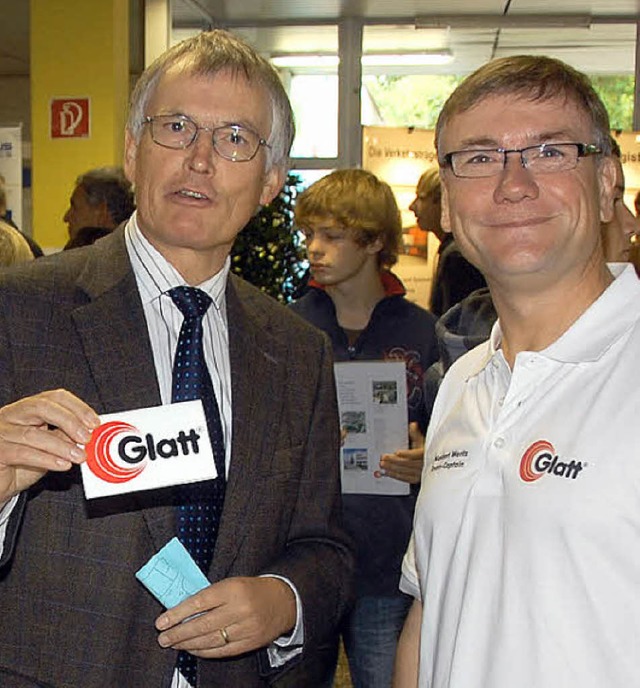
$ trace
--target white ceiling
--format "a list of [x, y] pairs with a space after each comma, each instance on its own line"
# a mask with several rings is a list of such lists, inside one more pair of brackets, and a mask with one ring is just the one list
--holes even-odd
[[[237, 28], [253, 25], [258, 27], [246, 34], [258, 49], [265, 54], [292, 52], [337, 52], [337, 32], [334, 22], [345, 17], [363, 18], [365, 24], [363, 42], [364, 52], [435, 50], [449, 49], [455, 58], [447, 67], [429, 68], [430, 73], [467, 73], [493, 57], [524, 53], [546, 53], [562, 59], [589, 73], [633, 73], [635, 69], [636, 20], [640, 18], [640, 0], [307, 0], [173, 0], [173, 25], [180, 29], [206, 28], [219, 25]], [[527, 28], [526, 24], [538, 17], [547, 21], [555, 15], [580, 15], [590, 23], [583, 28]], [[415, 29], [415, 18], [433, 18], [439, 15], [454, 15], [449, 27], [438, 29]], [[476, 27], [462, 26], [462, 21], [470, 15], [485, 15], [486, 20], [476, 17]], [[499, 26], [500, 22], [514, 22], [515, 26]]]
[[392, 0], [273, 0], [174, 0], [174, 17], [176, 21], [190, 21], [199, 16], [205, 17], [212, 23], [218, 21], [249, 22], [255, 20], [266, 21], [324, 19], [352, 16], [376, 20], [387, 17], [410, 18], [421, 15], [434, 14], [482, 13], [503, 14], [531, 13], [535, 14], [556, 13], [590, 13], [594, 15], [636, 15], [640, 6], [636, 0]]
[[[250, 34], [259, 50], [267, 54], [287, 52], [337, 52], [337, 32], [333, 25], [339, 18], [352, 17], [364, 19], [364, 51], [450, 49], [455, 59], [446, 70], [463, 74], [494, 56], [527, 52], [542, 52], [562, 58], [590, 73], [633, 73], [635, 68], [636, 19], [640, 19], [640, 0], [288, 0], [172, 0], [173, 26], [182, 29], [199, 29], [219, 25], [237, 27], [258, 26]], [[3, 20], [0, 24], [0, 76], [27, 75], [29, 70], [29, 1], [19, 0], [3, 10]], [[524, 28], [520, 26], [496, 26], [501, 21], [517, 22], [519, 17], [534, 15], [547, 19], [555, 15], [575, 14], [590, 17], [590, 28]], [[415, 29], [414, 24], [416, 17], [428, 18], [443, 15], [457, 15], [449, 29]], [[138, 43], [141, 0], [132, 0], [132, 64], [137, 61], [140, 51]], [[470, 14], [496, 17], [475, 28], [460, 28], [460, 21]]]

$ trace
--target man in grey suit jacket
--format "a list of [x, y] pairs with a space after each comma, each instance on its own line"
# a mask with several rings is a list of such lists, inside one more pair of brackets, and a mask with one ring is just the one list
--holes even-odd
[[[268, 203], [282, 187], [293, 131], [290, 105], [274, 70], [249, 47], [223, 31], [213, 31], [175, 46], [144, 73], [134, 93], [126, 138], [125, 169], [136, 188], [138, 211], [126, 225], [98, 243], [4, 275], [0, 284], [0, 528], [2, 551], [0, 563], [0, 684], [5, 688], [48, 685], [58, 688], [181, 688], [189, 685], [175, 669], [176, 649], [198, 657], [198, 687], [319, 686], [325, 669], [319, 648], [333, 632], [348, 602], [352, 562], [349, 544], [341, 529], [337, 458], [339, 435], [329, 349], [324, 337], [254, 288], [228, 274], [230, 245], [260, 203]], [[86, 502], [78, 468], [85, 459], [84, 446], [100, 414], [157, 405], [170, 401], [170, 370], [181, 318], [165, 292], [178, 284], [196, 285], [212, 294], [214, 304], [205, 318], [205, 350], [226, 437], [226, 495], [213, 560], [207, 575], [212, 584], [167, 612], [134, 578], [134, 572], [176, 533], [173, 493], [169, 488]]]

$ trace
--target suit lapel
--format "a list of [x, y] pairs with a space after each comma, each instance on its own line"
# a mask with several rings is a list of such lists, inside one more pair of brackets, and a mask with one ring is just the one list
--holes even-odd
[[[96, 245], [83, 272], [78, 279], [78, 285], [89, 297], [88, 302], [76, 308], [73, 316], [98, 393], [101, 413], [109, 413], [157, 405], [161, 403], [153, 357], [140, 296], [127, 253], [121, 228]], [[176, 533], [172, 506], [161, 506], [170, 502], [169, 493], [153, 492], [135, 493], [122, 501], [130, 506], [133, 499], [147, 524], [155, 550], [161, 547]]]
[[73, 316], [98, 392], [103, 412], [114, 412], [161, 403], [145, 318], [135, 279], [128, 258], [122, 232], [118, 231], [116, 236], [111, 236], [96, 246], [96, 251], [92, 253], [83, 272], [79, 275], [78, 285], [88, 295], [88, 301], [75, 309]]
[[227, 307], [232, 385], [233, 425], [232, 452], [224, 510], [211, 571], [211, 581], [225, 577], [230, 568], [253, 521], [256, 503], [255, 494], [260, 488], [260, 480], [269, 470], [277, 437], [278, 400], [283, 399], [283, 387], [286, 378], [283, 346], [269, 332], [264, 312], [254, 294], [230, 277], [227, 293]]
[[[278, 400], [282, 399], [285, 380], [285, 353], [283, 345], [270, 334], [260, 299], [230, 276], [227, 295], [233, 414], [232, 454], [223, 515], [210, 575], [212, 581], [223, 578], [231, 567], [252, 522], [256, 504], [255, 491], [260, 489], [260, 478], [269, 471], [277, 437]], [[89, 300], [74, 311], [74, 318], [96, 386], [100, 403], [99, 412], [106, 413], [161, 404], [145, 318], [138, 290], [128, 257], [122, 229], [96, 244], [77, 285], [87, 293]], [[152, 491], [132, 494], [146, 523], [156, 551], [175, 535], [175, 519], [169, 492]]]

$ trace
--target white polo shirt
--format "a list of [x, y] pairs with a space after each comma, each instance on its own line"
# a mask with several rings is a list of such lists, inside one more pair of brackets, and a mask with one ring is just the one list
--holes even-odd
[[423, 601], [419, 688], [630, 688], [640, 685], [640, 285], [632, 266], [611, 265], [616, 280], [562, 337], [542, 352], [521, 352], [511, 371], [498, 347], [501, 334], [497, 323], [489, 341], [458, 360], [446, 377], [437, 399], [426, 442], [426, 459], [410, 545], [403, 563], [402, 589]]

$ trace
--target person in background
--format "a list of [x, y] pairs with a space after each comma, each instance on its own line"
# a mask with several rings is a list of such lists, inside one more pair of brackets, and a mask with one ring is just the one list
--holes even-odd
[[7, 204], [6, 181], [2, 174], [0, 174], [0, 220], [13, 228], [21, 234], [27, 243], [34, 258], [42, 257], [44, 254], [40, 246], [29, 236], [21, 232], [13, 220], [8, 213]]
[[93, 244], [94, 242], [111, 233], [113, 229], [102, 227], [85, 226], [79, 229], [75, 234], [73, 238], [69, 239], [63, 248], [63, 250], [68, 250]]
[[625, 184], [624, 172], [622, 167], [620, 147], [615, 138], [611, 136], [611, 145], [616, 172], [614, 191], [614, 212], [612, 220], [601, 225], [602, 231], [603, 252], [607, 262], [630, 262], [632, 243], [638, 235], [638, 227], [636, 219], [624, 202]]
[[430, 311], [438, 317], [475, 290], [486, 286], [486, 282], [480, 271], [461, 254], [451, 233], [441, 227], [441, 189], [438, 168], [431, 168], [424, 172], [420, 178], [416, 190], [416, 197], [408, 208], [415, 214], [418, 226], [425, 231], [433, 233], [440, 243], [435, 261], [435, 270], [430, 299]]
[[488, 287], [474, 292], [452, 307], [437, 320], [435, 328], [439, 351], [439, 360], [428, 368], [424, 376], [424, 394], [426, 407], [431, 415], [439, 388], [445, 375], [453, 363], [463, 355], [488, 339], [497, 316]]
[[[296, 224], [304, 232], [311, 277], [307, 293], [291, 306], [295, 312], [328, 334], [336, 361], [401, 360], [406, 364], [410, 447], [382, 457], [380, 465], [387, 475], [415, 486], [421, 476], [423, 436], [428, 421], [422, 394], [422, 374], [436, 359], [434, 316], [406, 299], [404, 287], [390, 269], [397, 260], [402, 234], [400, 214], [390, 187], [370, 173], [360, 169], [337, 170], [314, 183], [298, 197], [295, 209]], [[343, 494], [346, 527], [356, 543], [356, 603], [343, 622], [342, 634], [354, 688], [388, 688], [391, 682], [396, 644], [411, 599], [398, 590], [401, 560], [409, 537], [416, 495], [414, 490], [407, 496]]]
[[[102, 167], [87, 171], [77, 178], [63, 221], [68, 225], [69, 239], [64, 248], [67, 249], [90, 243], [87, 237], [77, 237], [85, 227], [112, 230], [129, 218], [135, 209], [135, 201], [132, 185], [125, 175], [124, 170], [119, 167]], [[95, 229], [87, 234], [97, 238]]]
[[0, 266], [5, 267], [30, 261], [35, 258], [28, 243], [23, 235], [16, 229], [4, 222], [0, 221]]
[[[341, 525], [338, 454], [340, 437], [330, 347], [323, 335], [275, 301], [229, 272], [232, 243], [260, 204], [269, 203], [283, 187], [294, 131], [292, 109], [277, 72], [252, 47], [226, 31], [203, 32], [172, 47], [144, 71], [133, 92], [125, 139], [125, 169], [136, 190], [137, 209], [127, 223], [90, 247], [61, 253], [0, 273], [0, 592], [0, 686], [48, 685], [69, 688], [249, 688], [317, 686], [331, 669], [317, 651], [333, 635], [351, 597], [351, 544]], [[201, 399], [217, 472], [216, 479], [86, 501], [79, 466], [86, 461], [85, 446], [103, 414], [170, 404]], [[137, 581], [135, 573], [172, 538], [178, 537], [211, 583], [168, 610]]]
[[411, 541], [404, 561], [401, 588], [415, 597], [398, 648], [394, 688], [498, 688], [554, 686], [625, 688], [637, 682], [636, 648], [640, 632], [640, 493], [640, 465], [635, 423], [640, 402], [640, 283], [631, 265], [605, 263], [600, 224], [613, 220], [617, 165], [612, 153], [607, 111], [586, 76], [556, 59], [538, 56], [517, 56], [494, 60], [467, 77], [444, 104], [435, 131], [443, 185], [443, 225], [453, 232], [461, 251], [484, 272], [498, 317], [488, 341], [457, 360], [443, 379], [426, 438], [425, 463]]

